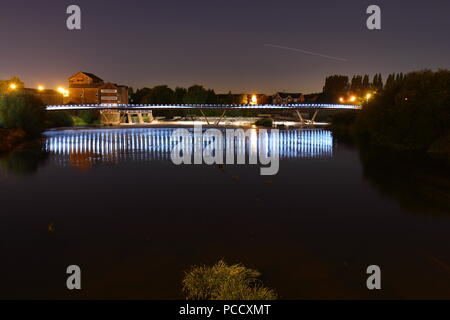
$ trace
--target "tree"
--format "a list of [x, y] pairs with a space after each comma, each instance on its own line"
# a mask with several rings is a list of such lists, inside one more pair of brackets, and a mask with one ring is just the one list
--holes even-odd
[[188, 87], [187, 93], [184, 98], [184, 103], [189, 104], [204, 104], [207, 102], [209, 94], [207, 90], [202, 86], [198, 85], [194, 85], [189, 88]]
[[395, 80], [395, 74], [389, 74], [389, 75], [386, 81], [385, 87], [388, 88], [392, 86], [394, 84]]
[[367, 137], [370, 143], [400, 149], [416, 151], [445, 150], [450, 150], [450, 71], [442, 70], [437, 72], [427, 71], [413, 72], [406, 75], [400, 74], [394, 75], [389, 76], [387, 84], [383, 91], [360, 112], [357, 122], [357, 127], [362, 136]]
[[359, 94], [362, 92], [363, 88], [363, 77], [359, 75], [357, 75], [353, 77], [352, 80], [350, 87], [350, 91], [355, 94]]
[[381, 91], [383, 88], [383, 84], [382, 75], [380, 74], [375, 74], [374, 79], [373, 77], [372, 89], [377, 91]]
[[17, 93], [12, 93], [0, 96], [0, 124], [9, 129], [21, 129], [28, 135], [37, 135], [42, 132], [45, 126], [46, 114], [43, 102], [39, 99], [32, 95]]
[[362, 87], [364, 91], [367, 91], [371, 89], [371, 83], [370, 85], [369, 75], [365, 75], [362, 82]]
[[383, 84], [383, 79], [381, 73], [379, 73], [378, 77], [377, 90], [379, 91], [383, 90], [384, 85]]
[[10, 87], [13, 83], [16, 87], [16, 89], [20, 89], [24, 87], [24, 83], [17, 77], [12, 77], [11, 79], [7, 80], [0, 80], [0, 94], [5, 94], [9, 92], [11, 92], [11, 87]]
[[135, 94], [134, 89], [130, 87], [128, 90], [128, 98], [130, 102], [131, 103], [135, 103]]
[[152, 89], [150, 93], [150, 103], [155, 104], [172, 104], [174, 101], [174, 91], [166, 85], [161, 85], [153, 88]]
[[338, 75], [334, 75], [326, 78], [325, 85], [323, 89], [324, 99], [330, 102], [336, 102], [341, 95], [346, 95], [349, 89], [349, 80], [348, 76]]
[[134, 97], [133, 99], [135, 104], [143, 104], [150, 103], [150, 99], [151, 89], [145, 87], [141, 89], [137, 89], [134, 95]]
[[207, 98], [206, 103], [209, 104], [214, 104], [218, 103], [218, 100], [214, 90], [211, 90], [211, 89], [207, 91]]
[[185, 88], [177, 87], [176, 88], [174, 92], [174, 102], [177, 104], [183, 104], [185, 95], [187, 94], [187, 90]]

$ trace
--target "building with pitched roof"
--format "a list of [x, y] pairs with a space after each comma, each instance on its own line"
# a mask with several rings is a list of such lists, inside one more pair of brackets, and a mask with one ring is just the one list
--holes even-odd
[[91, 73], [85, 72], [78, 72], [69, 78], [69, 93], [67, 97], [65, 97], [65, 103], [74, 104], [101, 104], [105, 103], [112, 104], [128, 104], [128, 86], [119, 85], [105, 81], [99, 77]]
[[273, 97], [273, 103], [276, 104], [290, 104], [301, 103], [305, 101], [304, 95], [301, 93], [291, 93], [277, 92]]

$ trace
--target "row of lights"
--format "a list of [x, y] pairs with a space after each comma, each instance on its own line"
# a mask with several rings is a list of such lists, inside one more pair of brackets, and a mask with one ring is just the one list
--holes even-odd
[[[60, 87], [56, 90], [60, 93], [65, 97], [67, 97], [69, 96], [69, 92], [68, 90], [61, 87]], [[252, 105], [256, 105], [257, 103], [257, 96], [255, 95], [253, 95], [251, 99], [251, 103]], [[356, 102], [357, 99], [356, 96], [351, 96], [348, 101], [351, 102]], [[14, 90], [17, 88], [17, 85], [13, 83], [9, 85], [11, 89]], [[368, 101], [371, 99], [372, 95], [373, 94], [368, 93], [366, 96], [366, 100]], [[37, 89], [39, 90], [37, 91], [42, 91], [46, 89], [41, 85], [39, 85]], [[344, 101], [346, 100], [342, 97], [340, 97], [339, 101], [342, 103], [346, 102]]]
[[[69, 96], [69, 92], [68, 90], [61, 87], [60, 87], [56, 90], [60, 93], [65, 97], [67, 97]], [[251, 99], [251, 104], [256, 105], [258, 101], [257, 100], [257, 96], [255, 95], [253, 95]], [[14, 90], [18, 87], [17, 86], [15, 83], [13, 83], [11, 84], [10, 85], [10, 89]], [[38, 91], [43, 91], [45, 90], [44, 86], [40, 85], [37, 88]]]
[[[69, 95], [69, 90], [65, 89], [61, 87], [60, 87], [56, 90], [60, 93], [65, 97], [68, 97]], [[9, 87], [10, 87], [11, 90], [15, 90], [17, 89], [17, 85], [15, 83], [11, 83]], [[37, 90], [42, 92], [43, 91], [45, 90], [45, 87], [41, 85], [40, 84], [37, 88]]]
[[[351, 96], [348, 100], [348, 102], [355, 102], [357, 101], [357, 97], [355, 96]], [[370, 93], [368, 93], [365, 97], [366, 100], [368, 101], [372, 98], [372, 94]], [[344, 98], [340, 96], [339, 101], [342, 103], [346, 102]]]

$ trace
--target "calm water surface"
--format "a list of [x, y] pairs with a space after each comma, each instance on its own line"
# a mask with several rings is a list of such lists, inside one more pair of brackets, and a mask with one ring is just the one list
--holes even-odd
[[[43, 141], [0, 158], [0, 253], [0, 298], [53, 298], [182, 299], [181, 282], [184, 271], [194, 264], [211, 264], [222, 258], [229, 263], [243, 263], [262, 272], [264, 283], [276, 290], [282, 299], [331, 299], [450, 298], [450, 175], [445, 166], [427, 159], [408, 159], [384, 152], [369, 150], [360, 151], [336, 141], [328, 130], [283, 130], [279, 137], [280, 170], [277, 176], [260, 176], [260, 165], [209, 166], [205, 165], [175, 166], [170, 160], [172, 128], [130, 128], [123, 129], [68, 130], [47, 132]], [[83, 290], [76, 294], [65, 289], [67, 265], [78, 264], [83, 270]], [[382, 269], [382, 291], [370, 292], [366, 289], [366, 268], [374, 263]], [[258, 152], [258, 144], [250, 137], [244, 147], [249, 152]]]

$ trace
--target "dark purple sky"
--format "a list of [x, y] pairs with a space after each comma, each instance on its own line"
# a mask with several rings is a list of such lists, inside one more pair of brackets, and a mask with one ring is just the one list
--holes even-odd
[[[299, 91], [304, 93], [321, 91], [325, 76], [332, 74], [351, 74], [403, 72], [426, 68], [434, 69], [450, 67], [450, 0], [379, 0], [375, 1], [357, 0], [298, 0], [292, 1], [236, 0], [130, 0], [124, 1], [108, 0], [14, 0], [0, 0], [0, 80], [17, 74], [31, 88], [43, 83], [48, 88], [65, 85], [69, 76], [78, 71], [92, 72], [106, 80], [138, 87], [160, 84], [187, 86], [194, 84], [202, 84], [219, 92], [252, 92]], [[69, 31], [66, 27], [66, 7], [71, 4], [78, 4], [82, 10], [82, 31]], [[366, 8], [371, 4], [378, 4], [382, 10], [382, 31], [369, 31], [366, 27]], [[311, 55], [296, 51], [267, 46], [267, 44], [304, 50], [345, 59], [345, 61]]]

